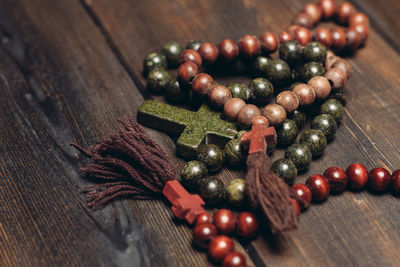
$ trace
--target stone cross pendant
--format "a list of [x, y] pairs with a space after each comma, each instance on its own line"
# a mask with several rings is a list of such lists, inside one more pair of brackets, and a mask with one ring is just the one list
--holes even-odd
[[202, 105], [197, 112], [191, 111], [152, 100], [146, 100], [138, 110], [137, 121], [143, 125], [172, 135], [179, 136], [176, 146], [176, 154], [186, 159], [193, 159], [197, 157], [197, 150], [201, 144], [215, 144], [223, 147], [229, 140], [234, 138], [237, 133], [235, 124], [221, 119], [219, 112], [212, 111], [206, 104]]
[[241, 138], [241, 142], [242, 144], [245, 148], [249, 147], [249, 151], [248, 153], [250, 154], [258, 152], [265, 152], [267, 147], [267, 144], [275, 144], [277, 141], [277, 135], [274, 127], [270, 127], [266, 128], [264, 124], [263, 124], [253, 126], [252, 127], [251, 131], [249, 131], [243, 134]]

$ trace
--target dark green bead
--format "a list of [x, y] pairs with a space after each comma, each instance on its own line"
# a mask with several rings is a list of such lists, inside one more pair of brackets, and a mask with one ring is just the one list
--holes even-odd
[[310, 150], [308, 146], [304, 144], [293, 144], [286, 150], [285, 154], [285, 158], [290, 160], [294, 163], [298, 170], [302, 170], [307, 168], [312, 160], [312, 155]]
[[271, 171], [272, 171], [277, 175], [285, 180], [285, 182], [289, 184], [293, 184], [294, 181], [297, 176], [297, 169], [295, 165], [291, 160], [284, 158], [280, 159], [279, 159], [272, 164], [271, 167]]
[[173, 78], [169, 80], [170, 81], [166, 84], [165, 91], [165, 95], [167, 100], [172, 102], [175, 103], [182, 103], [185, 99], [187, 96], [187, 91], [183, 90], [178, 81], [176, 78]]
[[290, 40], [292, 41], [287, 41], [280, 45], [279, 50], [279, 55], [281, 59], [286, 61], [290, 64], [293, 65], [300, 62], [302, 58], [302, 53], [303, 47], [296, 41]]
[[201, 146], [198, 151], [198, 160], [206, 165], [207, 169], [211, 172], [215, 172], [221, 169], [224, 163], [225, 159], [224, 151], [222, 151], [220, 147], [216, 145], [212, 144], [208, 144]]
[[300, 82], [296, 82], [292, 83], [288, 89], [289, 91], [293, 91], [294, 87], [298, 86], [296, 85], [303, 84]]
[[274, 91], [273, 86], [267, 79], [263, 78], [256, 78], [249, 84], [249, 88], [250, 98], [255, 103], [261, 105], [265, 105], [271, 100]]
[[261, 56], [257, 56], [253, 64], [254, 74], [258, 76], [266, 77], [267, 73], [267, 67], [269, 63], [270, 63], [272, 59], [269, 57]]
[[325, 72], [325, 70], [322, 64], [317, 62], [310, 62], [305, 64], [304, 64], [302, 68], [302, 77], [305, 82], [307, 82], [312, 78], [316, 76], [324, 76]]
[[227, 87], [231, 92], [233, 98], [240, 98], [247, 102], [249, 95], [249, 94], [247, 86], [245, 84], [238, 82], [232, 82], [227, 85]]
[[160, 68], [163, 69], [167, 67], [167, 61], [166, 57], [162, 54], [158, 53], [150, 53], [150, 54], [146, 56], [143, 62], [143, 65], [144, 71], [146, 74], [152, 70], [156, 68]]
[[241, 145], [241, 143], [239, 139], [233, 139], [226, 143], [224, 150], [226, 162], [231, 166], [234, 167], [239, 167], [244, 165], [246, 159], [246, 155]]
[[317, 116], [312, 120], [311, 127], [313, 129], [319, 130], [324, 133], [328, 140], [332, 138], [336, 132], [337, 128], [337, 124], [335, 120], [331, 115], [326, 114], [322, 114]]
[[304, 125], [306, 121], [306, 114], [303, 112], [299, 110], [295, 110], [292, 114], [289, 114], [289, 118], [293, 120], [296, 124], [299, 130], [300, 129], [304, 126]]
[[243, 134], [247, 132], [246, 130], [241, 130], [236, 134], [235, 139], [239, 139], [240, 140]]
[[226, 194], [227, 198], [230, 203], [231, 204], [235, 206], [241, 206], [244, 204], [246, 195], [245, 192], [245, 181], [246, 180], [237, 178], [230, 181], [226, 189]]
[[226, 192], [225, 187], [222, 181], [219, 179], [215, 177], [207, 177], [209, 178], [201, 179], [200, 181], [199, 190], [199, 194], [208, 205], [211, 205], [216, 204], [225, 198]]
[[336, 122], [340, 122], [344, 115], [344, 108], [342, 104], [338, 100], [334, 99], [327, 99], [321, 106], [320, 113], [323, 114], [327, 114], [332, 116], [336, 121]]
[[162, 55], [163, 53], [166, 57], [168, 61], [168, 65], [171, 67], [175, 67], [179, 65], [180, 61], [180, 56], [183, 50], [182, 46], [177, 42], [172, 41], [165, 44], [162, 48]]
[[267, 66], [267, 78], [275, 85], [284, 85], [289, 83], [291, 79], [291, 71], [290, 67], [287, 62], [280, 59], [273, 59]]
[[190, 161], [186, 163], [182, 169], [180, 174], [181, 178], [181, 182], [184, 187], [191, 190], [196, 189], [198, 188], [200, 179], [204, 178], [208, 173], [206, 166], [202, 163], [198, 161]]
[[326, 58], [327, 54], [327, 50], [325, 46], [318, 42], [310, 42], [304, 47], [303, 52], [303, 58], [305, 62], [313, 61], [316, 62], [324, 62]]
[[277, 140], [279, 145], [286, 146], [291, 144], [296, 140], [298, 133], [298, 128], [296, 122], [290, 119], [288, 119], [283, 122], [283, 124], [278, 127], [277, 128]]
[[164, 91], [166, 85], [170, 79], [168, 72], [163, 69], [158, 68], [151, 70], [148, 75], [147, 80], [147, 86], [150, 91], [154, 93], [160, 93]]
[[197, 51], [201, 45], [202, 43], [201, 41], [193, 40], [192, 40], [186, 45], [186, 49], [191, 49]]
[[300, 139], [300, 143], [304, 143], [305, 144], [310, 148], [312, 155], [313, 156], [317, 156], [322, 155], [327, 145], [327, 139], [323, 132], [319, 131], [321, 130], [310, 129], [306, 131], [305, 131], [301, 137]]
[[339, 101], [340, 101], [343, 106], [346, 106], [347, 103], [347, 99], [346, 95], [340, 92], [337, 92], [332, 94], [327, 98], [331, 99], [335, 99]]

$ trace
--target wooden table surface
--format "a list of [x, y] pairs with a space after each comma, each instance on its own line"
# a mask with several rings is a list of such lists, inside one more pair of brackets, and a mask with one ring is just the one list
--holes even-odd
[[[287, 27], [294, 16], [308, 0], [288, 0], [276, 1], [256, 0], [148, 1], [118, 0], [2, 0], [0, 6], [0, 266], [210, 266], [206, 253], [199, 252], [191, 246], [191, 231], [186, 225], [174, 222], [168, 203], [159, 200], [149, 201], [117, 200], [100, 212], [88, 209], [80, 189], [91, 183], [82, 179], [78, 168], [84, 158], [67, 144], [72, 141], [88, 146], [105, 137], [117, 128], [116, 118], [128, 113], [135, 113], [145, 98], [163, 99], [147, 94], [145, 80], [142, 74], [142, 60], [146, 54], [158, 50], [165, 41], [176, 40], [184, 44], [192, 38], [216, 43], [225, 38], [237, 39], [248, 33], [258, 35], [266, 31], [278, 32]], [[400, 38], [399, 1], [356, 0], [352, 2], [370, 17], [372, 26], [368, 44], [349, 59], [353, 69], [353, 75], [344, 89], [349, 101], [345, 111], [345, 116], [334, 141], [330, 143], [323, 157], [313, 162], [307, 172], [298, 177], [298, 182], [303, 182], [311, 174], [320, 173], [329, 166], [337, 165], [345, 168], [351, 163], [360, 162], [369, 167], [384, 166], [393, 171], [400, 166], [400, 75]], [[247, 252], [252, 264], [259, 266], [398, 266], [400, 259], [400, 198], [390, 194], [376, 195], [365, 191], [356, 193], [347, 191], [311, 208], [301, 215], [300, 229], [283, 238], [276, 240], [265, 234], [250, 243], [236, 243], [237, 249]], [[175, 143], [170, 137], [152, 130], [147, 130], [167, 152], [178, 169], [185, 162], [174, 156]], [[243, 177], [243, 173], [225, 170], [218, 174], [226, 182], [236, 176]], [[282, 156], [283, 151], [278, 149], [273, 158]], [[224, 77], [221, 81], [235, 80], [235, 77]], [[240, 77], [247, 83], [251, 78]]]

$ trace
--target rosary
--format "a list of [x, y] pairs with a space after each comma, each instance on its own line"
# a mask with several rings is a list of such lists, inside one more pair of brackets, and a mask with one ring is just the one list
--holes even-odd
[[[380, 167], [368, 171], [364, 165], [358, 163], [352, 164], [345, 170], [339, 167], [329, 167], [323, 173], [310, 176], [304, 184], [294, 183], [298, 172], [307, 169], [313, 158], [321, 157], [340, 125], [347, 99], [341, 91], [351, 76], [351, 65], [344, 59], [334, 54], [343, 51], [354, 51], [365, 44], [369, 33], [369, 18], [348, 2], [336, 5], [334, 0], [319, 0], [317, 4], [307, 3], [293, 21], [293, 25], [278, 35], [267, 31], [259, 37], [245, 34], [238, 42], [226, 38], [217, 45], [208, 42], [190, 41], [184, 50], [180, 43], [170, 42], [162, 47], [161, 53], [152, 53], [145, 57], [143, 64], [148, 90], [155, 94], [163, 94], [172, 105], [147, 99], [137, 112], [137, 121], [129, 114], [118, 120], [122, 125], [120, 131], [86, 150], [77, 144], [71, 144], [92, 160], [80, 169], [87, 176], [102, 182], [84, 189], [89, 207], [100, 209], [115, 198], [123, 196], [143, 200], [156, 198], [163, 195], [171, 202], [173, 215], [193, 225], [193, 241], [199, 249], [207, 250], [212, 261], [223, 266], [247, 266], [245, 257], [235, 249], [231, 236], [234, 232], [239, 238], [253, 238], [260, 229], [260, 225], [265, 223], [273, 234], [283, 234], [297, 228], [298, 216], [314, 202], [325, 201], [331, 192], [340, 192], [349, 187], [360, 191], [368, 185], [370, 190], [381, 192], [391, 190], [395, 193], [400, 193], [400, 169], [392, 173]], [[162, 148], [151, 139], [140, 124], [178, 137], [176, 144], [176, 155], [188, 161], [178, 175]], [[247, 74], [254, 78], [248, 86], [238, 82], [221, 85], [209, 73], [213, 71]], [[246, 177], [233, 179], [226, 185], [214, 175], [226, 164], [231, 168], [246, 169]], [[245, 210], [236, 215], [230, 209], [219, 209], [211, 216], [202, 206], [210, 207], [223, 203]], [[310, 31], [320, 20], [335, 20], [346, 28], [335, 27], [330, 29], [320, 27]], [[276, 146], [286, 148], [284, 158], [271, 162], [270, 157]], [[299, 131], [311, 115], [311, 129], [304, 131], [296, 144]], [[177, 78], [171, 77], [166, 68], [177, 68]], [[185, 104], [190, 110], [176, 106]], [[275, 104], [270, 102], [276, 93]]]

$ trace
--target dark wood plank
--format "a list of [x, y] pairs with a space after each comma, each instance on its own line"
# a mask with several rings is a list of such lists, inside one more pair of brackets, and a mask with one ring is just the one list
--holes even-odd
[[[282, 1], [276, 2], [254, 1], [209, 2], [179, 1], [172, 3], [164, 3], [148, 1], [140, 6], [126, 1], [111, 2], [102, 0], [86, 4], [108, 36], [115, 49], [126, 60], [126, 65], [135, 76], [139, 87], [145, 88], [145, 83], [141, 73], [141, 60], [147, 53], [158, 50], [163, 43], [169, 40], [177, 40], [184, 43], [191, 39], [205, 40], [217, 43], [223, 37], [237, 39], [244, 34], [249, 33], [259, 34], [267, 30], [277, 32], [289, 24], [291, 19], [306, 1]], [[299, 265], [314, 265], [325, 263], [332, 265], [349, 264], [394, 263], [396, 258], [396, 247], [400, 244], [399, 236], [387, 236], [386, 232], [398, 232], [399, 226], [393, 217], [400, 207], [397, 199], [390, 195], [379, 197], [365, 192], [358, 194], [347, 192], [311, 209], [302, 218], [301, 229], [282, 242], [286, 249], [278, 250], [269, 243], [261, 239], [253, 242], [253, 247], [266, 264]], [[399, 165], [400, 159], [396, 151], [400, 144], [396, 135], [390, 134], [400, 131], [398, 122], [399, 118], [395, 111], [399, 109], [397, 85], [398, 78], [388, 70], [399, 66], [398, 55], [374, 29], [368, 45], [351, 58], [354, 74], [347, 87], [346, 93], [350, 103], [346, 111], [346, 115], [335, 141], [330, 144], [324, 157], [313, 163], [309, 171], [300, 177], [299, 181], [304, 181], [309, 174], [323, 171], [327, 166], [336, 165], [344, 167], [351, 162], [362, 161], [370, 167], [384, 165], [391, 169]], [[276, 156], [282, 156], [281, 150]], [[284, 9], [285, 16], [280, 15]], [[383, 51], [378, 54], [373, 51]]]

